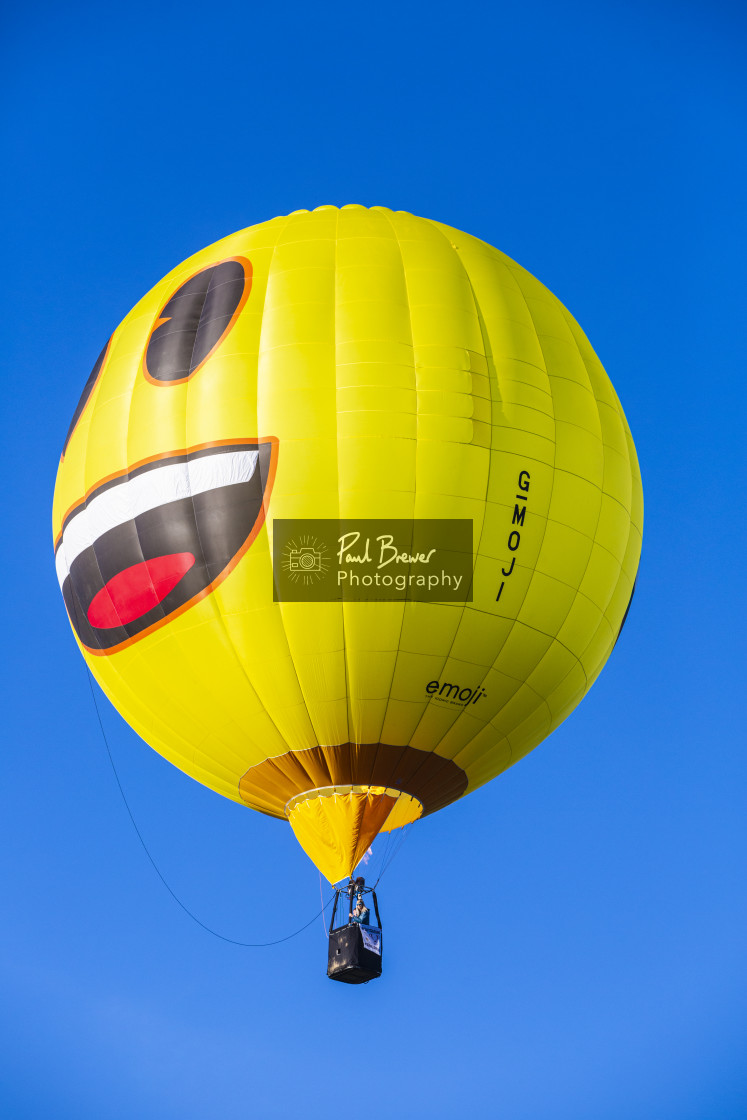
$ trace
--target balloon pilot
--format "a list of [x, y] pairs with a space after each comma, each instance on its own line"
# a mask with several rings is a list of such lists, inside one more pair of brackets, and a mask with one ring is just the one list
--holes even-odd
[[361, 896], [359, 895], [355, 909], [351, 912], [351, 921], [362, 924], [368, 924], [370, 913], [369, 908], [365, 906]]
[[[363, 899], [363, 892], [365, 888], [365, 880], [361, 875], [354, 880], [351, 877], [350, 890], [350, 901], [351, 907], [349, 915], [350, 922], [359, 924], [368, 925], [370, 917], [370, 911]], [[352, 908], [353, 893], [357, 892], [356, 907]]]

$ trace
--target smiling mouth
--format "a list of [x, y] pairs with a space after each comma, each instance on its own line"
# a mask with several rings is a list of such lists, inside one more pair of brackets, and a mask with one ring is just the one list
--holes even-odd
[[274, 472], [277, 444], [274, 439], [257, 439], [197, 448], [145, 463], [101, 484], [66, 516], [56, 550], [56, 571], [71, 622], [83, 646], [95, 653], [113, 653], [162, 624], [206, 595], [230, 572], [249, 547], [263, 523]]

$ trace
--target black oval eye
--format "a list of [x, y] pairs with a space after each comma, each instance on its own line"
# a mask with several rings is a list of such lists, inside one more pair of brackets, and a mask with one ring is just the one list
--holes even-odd
[[111, 342], [111, 336], [99, 355], [87, 380], [78, 402], [65, 439], [62, 452], [63, 457], [71, 437], [99, 376]]
[[171, 296], [161, 312], [147, 344], [144, 365], [146, 376], [160, 383], [183, 382], [200, 368], [228, 330], [242, 306], [251, 286], [251, 266], [247, 260], [231, 259], [205, 269], [188, 280]]

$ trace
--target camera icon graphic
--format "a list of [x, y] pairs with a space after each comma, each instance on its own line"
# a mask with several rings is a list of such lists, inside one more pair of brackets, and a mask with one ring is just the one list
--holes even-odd
[[322, 551], [311, 546], [303, 546], [296, 549], [289, 550], [288, 557], [288, 568], [290, 572], [307, 573], [317, 572], [321, 573], [324, 569]]
[[323, 580], [330, 567], [330, 557], [326, 542], [310, 534], [306, 534], [287, 541], [283, 547], [279, 565], [285, 578], [297, 586], [310, 587]]

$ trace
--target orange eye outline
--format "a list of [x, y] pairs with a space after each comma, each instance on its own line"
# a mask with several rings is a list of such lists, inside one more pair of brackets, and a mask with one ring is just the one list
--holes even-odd
[[[172, 291], [162, 303], [145, 342], [141, 364], [143, 376], [151, 384], [160, 388], [182, 385], [193, 378], [202, 368], [231, 331], [246, 302], [251, 291], [253, 279], [253, 267], [250, 260], [240, 255], [236, 255], [201, 266], [179, 283], [178, 287]], [[163, 316], [163, 311], [182, 288], [198, 275], [233, 261], [240, 265], [244, 274], [244, 288], [240, 299], [226, 326], [203, 359], [185, 376], [177, 379], [167, 380], [155, 377], [149, 371], [147, 365], [147, 354], [155, 331], [165, 323], [173, 320], [174, 316]]]

